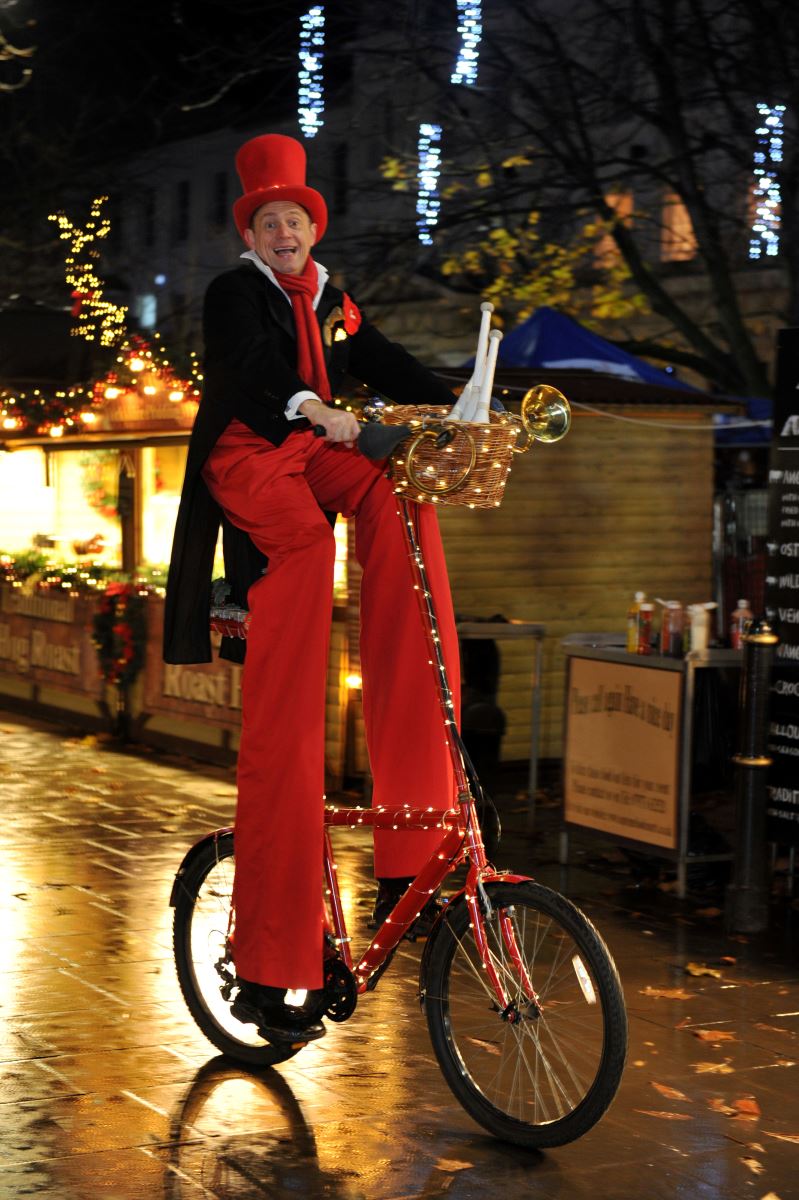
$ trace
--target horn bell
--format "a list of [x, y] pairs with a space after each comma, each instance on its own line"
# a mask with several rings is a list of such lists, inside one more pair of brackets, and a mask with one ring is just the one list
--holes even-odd
[[559, 441], [568, 433], [571, 423], [571, 411], [569, 403], [563, 394], [551, 385], [540, 384], [528, 390], [521, 402], [521, 418], [526, 431], [532, 439], [548, 443]]

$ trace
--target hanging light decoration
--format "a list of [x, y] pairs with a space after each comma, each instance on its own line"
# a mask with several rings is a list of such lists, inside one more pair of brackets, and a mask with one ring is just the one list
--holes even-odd
[[440, 147], [442, 128], [439, 124], [421, 123], [419, 129], [418, 148], [417, 195], [417, 223], [419, 241], [425, 245], [433, 245], [431, 228], [437, 224], [440, 212], [439, 181], [441, 166], [441, 152]]
[[477, 82], [479, 47], [482, 34], [482, 0], [457, 0], [458, 23], [457, 30], [461, 37], [455, 68], [451, 76], [451, 83], [472, 86]]
[[755, 131], [757, 140], [754, 155], [753, 180], [751, 192], [754, 212], [749, 247], [749, 259], [758, 261], [762, 256], [775, 257], [779, 252], [781, 213], [781, 193], [778, 170], [783, 158], [785, 105], [771, 105], [758, 102], [757, 111], [761, 121]]
[[298, 84], [298, 118], [301, 131], [306, 138], [313, 138], [323, 125], [324, 101], [324, 89], [322, 65], [324, 52], [325, 16], [323, 6], [317, 4], [300, 17], [300, 36]]

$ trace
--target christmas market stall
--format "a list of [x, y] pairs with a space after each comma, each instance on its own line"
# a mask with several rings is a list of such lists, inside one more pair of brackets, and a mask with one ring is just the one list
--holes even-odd
[[[240, 715], [240, 665], [219, 660], [194, 666], [164, 665], [161, 656], [164, 586], [190, 431], [197, 405], [199, 380], [195, 369], [182, 379], [168, 361], [157, 337], [151, 342], [135, 335], [120, 345], [112, 368], [91, 385], [30, 391], [2, 389], [0, 415], [3, 430], [0, 487], [8, 501], [0, 513], [0, 698], [20, 709], [68, 720], [87, 728], [106, 728], [141, 741], [227, 760], [236, 748]], [[329, 691], [329, 775], [333, 781], [343, 773], [347, 636], [343, 606], [337, 610]], [[336, 589], [343, 595], [342, 573], [346, 542], [346, 525], [337, 531], [341, 550]]]

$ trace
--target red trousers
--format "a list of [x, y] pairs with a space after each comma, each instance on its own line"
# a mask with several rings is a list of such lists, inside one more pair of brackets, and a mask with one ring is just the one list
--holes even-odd
[[[289, 989], [321, 987], [325, 698], [333, 592], [334, 535], [322, 508], [355, 518], [356, 555], [363, 569], [361, 593], [361, 650], [365, 728], [374, 783], [373, 804], [450, 806], [456, 790], [428, 645], [422, 624], [402, 522], [393, 488], [380, 467], [354, 450], [315, 438], [310, 431], [294, 433], [278, 448], [235, 421], [218, 442], [202, 472], [209, 489], [232, 523], [245, 531], [270, 560], [266, 574], [249, 589], [251, 618], [242, 686], [242, 721], [237, 780], [234, 954], [239, 975], [251, 981]], [[436, 607], [449, 682], [456, 703], [460, 693], [458, 643], [443, 551], [434, 508], [423, 504], [418, 508], [419, 534]], [[375, 831], [375, 873], [378, 878], [416, 875], [440, 839], [439, 831], [411, 832]]]

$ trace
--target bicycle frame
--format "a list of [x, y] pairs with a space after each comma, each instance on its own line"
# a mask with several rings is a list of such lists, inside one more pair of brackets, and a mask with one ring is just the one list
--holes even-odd
[[[332, 919], [332, 933], [346, 966], [354, 973], [359, 993], [373, 989], [402, 937], [419, 914], [424, 904], [452, 871], [468, 859], [469, 867], [463, 893], [469, 909], [475, 940], [502, 1014], [511, 1011], [512, 1005], [494, 965], [486, 935], [483, 914], [492, 915], [492, 906], [484, 885], [493, 881], [524, 882], [528, 877], [499, 873], [488, 863], [463, 758], [451, 731], [456, 728], [455, 713], [441, 646], [437, 619], [411, 504], [404, 499], [397, 498], [408, 546], [423, 627], [431, 650], [431, 659], [455, 778], [458, 807], [445, 810], [414, 808], [408, 805], [395, 808], [377, 807], [372, 809], [325, 807], [325, 874]], [[435, 851], [393, 909], [358, 962], [354, 966], [340, 898], [329, 828], [337, 826], [414, 830], [443, 829], [443, 836]], [[520, 983], [529, 1000], [538, 1005], [538, 1000], [519, 953], [513, 927], [506, 913], [499, 918], [503, 939], [518, 973]]]

